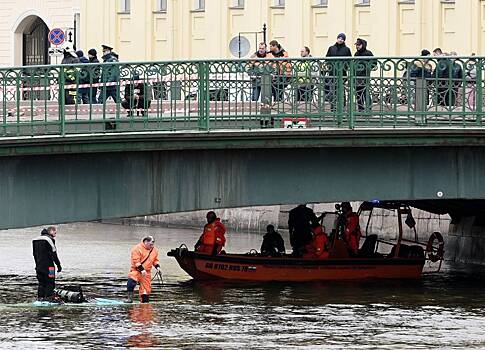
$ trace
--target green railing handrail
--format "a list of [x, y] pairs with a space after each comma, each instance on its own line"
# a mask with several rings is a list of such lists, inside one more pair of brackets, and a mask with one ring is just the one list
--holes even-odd
[[[0, 68], [0, 87], [2, 123], [2, 136], [14, 136], [55, 134], [123, 132], [128, 131], [168, 131], [189, 130], [206, 132], [219, 129], [293, 128], [302, 127], [344, 127], [352, 129], [362, 127], [421, 127], [432, 126], [465, 127], [482, 125], [484, 95], [484, 57], [470, 56], [448, 57], [378, 57], [249, 59], [141, 62], [36, 66]], [[107, 102], [107, 98], [112, 98], [114, 102]]]

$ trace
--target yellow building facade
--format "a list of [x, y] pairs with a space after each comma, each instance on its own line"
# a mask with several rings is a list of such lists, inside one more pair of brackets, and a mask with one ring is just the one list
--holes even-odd
[[104, 0], [81, 0], [81, 49], [98, 48], [104, 43], [111, 44], [119, 54], [122, 61], [133, 61], [232, 58], [229, 46], [231, 39], [241, 34], [250, 41], [250, 53], [255, 52], [257, 42], [262, 40], [262, 33], [254, 34], [262, 30], [263, 23], [267, 24], [267, 41], [277, 39], [291, 56], [298, 57], [301, 46], [310, 46], [313, 56], [324, 56], [328, 46], [333, 44], [339, 32], [347, 33], [347, 43], [350, 47], [357, 37], [366, 38], [370, 50], [377, 56], [389, 56], [418, 55], [423, 48], [430, 50], [439, 46], [445, 51], [455, 51], [460, 55], [485, 54], [485, 0], [417, 0], [413, 1], [395, 0]]
[[66, 32], [73, 32], [70, 36], [71, 42], [66, 42], [62, 45], [74, 46], [75, 41], [79, 39], [79, 24], [80, 13], [81, 9], [80, 0], [0, 0], [0, 67], [47, 64], [55, 62], [49, 53], [51, 46], [48, 40], [48, 32], [54, 28], [60, 28]]

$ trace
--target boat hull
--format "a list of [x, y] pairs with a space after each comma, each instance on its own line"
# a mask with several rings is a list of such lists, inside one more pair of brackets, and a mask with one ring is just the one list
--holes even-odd
[[334, 280], [352, 280], [381, 278], [386, 279], [415, 279], [420, 278], [425, 260], [421, 259], [386, 258], [350, 258], [328, 259], [314, 259], [283, 257], [264, 257], [236, 254], [229, 254], [213, 256], [193, 252], [183, 249], [174, 249], [167, 255], [175, 257], [180, 266], [192, 277], [196, 280], [219, 280], [267, 282], [271, 281], [304, 282]]

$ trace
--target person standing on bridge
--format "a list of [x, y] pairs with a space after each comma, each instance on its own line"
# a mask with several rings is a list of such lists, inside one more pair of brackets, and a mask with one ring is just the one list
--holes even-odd
[[103, 58], [103, 63], [112, 63], [111, 65], [103, 66], [101, 77], [101, 82], [106, 84], [102, 87], [99, 98], [99, 103], [103, 105], [110, 96], [115, 101], [113, 102], [119, 103], [120, 99], [119, 93], [117, 85], [119, 79], [120, 71], [119, 73], [119, 67], [115, 64], [119, 62], [119, 56], [113, 52], [113, 48], [107, 45], [102, 45], [103, 53], [102, 60]]
[[357, 108], [359, 112], [363, 112], [371, 107], [371, 98], [369, 91], [371, 83], [370, 79], [371, 71], [377, 67], [377, 61], [372, 59], [366, 58], [374, 56], [372, 52], [367, 49], [367, 41], [358, 37], [355, 43], [356, 49], [355, 55], [353, 56], [363, 60], [355, 61], [354, 67], [355, 67], [356, 82]]
[[217, 216], [214, 211], [209, 211], [206, 216], [207, 222], [205, 226], [202, 234], [199, 239], [194, 248], [196, 252], [208, 254], [212, 255], [216, 255], [220, 253], [225, 244], [226, 240], [225, 235], [226, 230], [225, 227]]
[[[90, 70], [91, 80], [93, 85], [98, 84], [100, 80], [101, 70], [99, 66], [96, 66]], [[89, 63], [94, 64], [98, 64], [100, 63], [97, 57], [97, 51], [93, 48], [92, 48], [88, 51], [88, 55]], [[96, 104], [97, 102], [97, 91], [98, 87], [96, 86], [91, 86], [89, 95], [90, 104]]]
[[55, 226], [51, 226], [46, 229], [43, 229], [40, 236], [36, 238], [32, 241], [35, 264], [36, 275], [38, 282], [38, 300], [43, 301], [53, 301], [54, 295], [56, 271], [55, 270], [55, 266], [57, 266], [57, 271], [59, 274], [62, 270], [61, 264], [58, 257], [55, 239], [57, 232]]
[[[90, 84], [90, 75], [88, 69], [82, 68], [79, 72], [79, 85], [84, 85], [83, 87], [78, 88], [77, 103], [79, 104], [83, 103], [84, 104], [89, 104], [89, 88], [85, 86]], [[84, 52], [81, 50], [77, 50], [76, 54], [81, 64], [88, 64], [90, 60], [84, 56]]]
[[76, 53], [73, 49], [66, 47], [63, 52], [64, 56], [61, 62], [62, 65], [67, 65], [69, 66], [63, 69], [64, 77], [63, 85], [69, 87], [64, 89], [64, 99], [65, 105], [72, 105], [76, 103], [77, 99], [77, 86], [76, 88], [77, 81], [77, 77], [78, 73], [76, 68], [71, 66], [80, 63], [79, 59]]
[[[330, 102], [331, 106], [331, 111], [335, 111], [338, 100], [338, 90], [339, 84], [338, 79], [343, 79], [342, 83], [345, 83], [345, 79], [347, 75], [348, 63], [344, 61], [330, 60], [326, 63], [326, 67], [328, 75], [325, 90], [328, 95], [327, 98]], [[328, 48], [326, 55], [326, 57], [351, 57], [352, 55], [350, 48], [345, 45], [346, 37], [345, 33], [338, 34], [336, 43]], [[343, 105], [346, 106], [345, 91], [340, 91], [343, 101]]]
[[158, 250], [154, 247], [155, 239], [151, 236], [147, 236], [142, 239], [142, 241], [131, 249], [131, 267], [127, 284], [127, 288], [128, 302], [133, 302], [134, 287], [139, 283], [139, 294], [142, 303], [148, 303], [151, 292], [151, 283], [152, 279], [151, 272], [151, 268], [154, 267], [160, 273], [160, 268], [158, 256]]

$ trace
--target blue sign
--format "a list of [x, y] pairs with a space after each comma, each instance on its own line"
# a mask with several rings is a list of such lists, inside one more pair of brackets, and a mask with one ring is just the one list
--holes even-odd
[[49, 41], [52, 44], [57, 46], [62, 44], [65, 40], [65, 33], [62, 29], [58, 28], [55, 28], [51, 30], [48, 35]]

